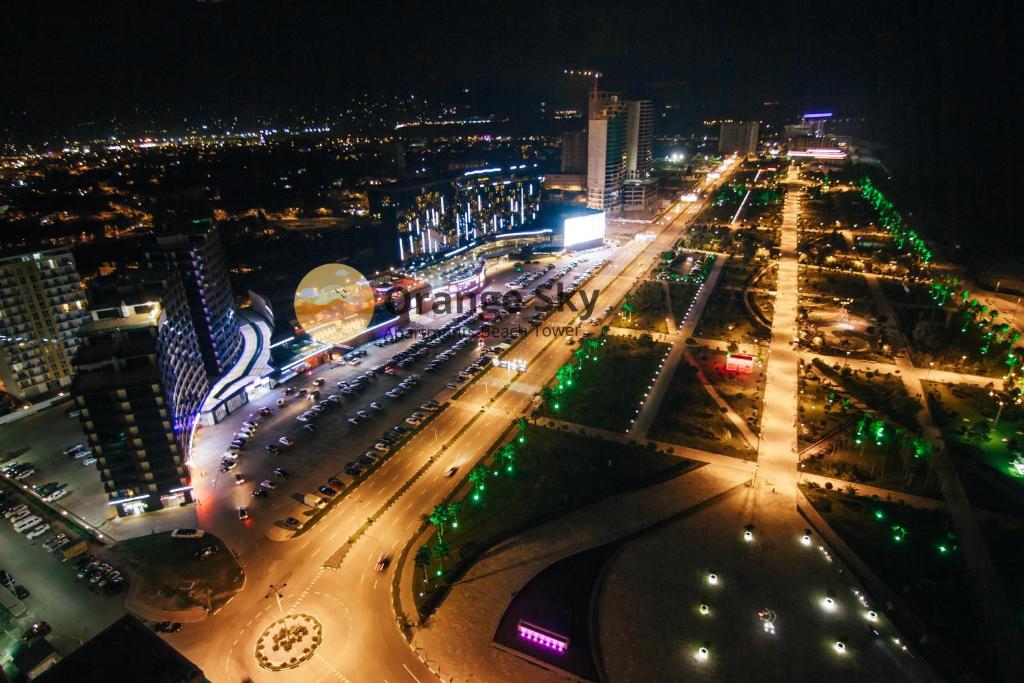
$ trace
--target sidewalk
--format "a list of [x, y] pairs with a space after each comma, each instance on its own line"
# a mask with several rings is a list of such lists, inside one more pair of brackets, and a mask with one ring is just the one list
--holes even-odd
[[429, 653], [426, 661], [431, 668], [456, 681], [564, 681], [564, 676], [538, 667], [492, 646], [492, 637], [513, 594], [544, 568], [575, 553], [620, 539], [687, 510], [742, 484], [747, 475], [713, 466], [706, 466], [654, 486], [614, 496], [544, 524], [498, 545], [483, 558], [453, 587], [440, 608], [425, 625], [414, 632], [412, 646], [422, 656]]

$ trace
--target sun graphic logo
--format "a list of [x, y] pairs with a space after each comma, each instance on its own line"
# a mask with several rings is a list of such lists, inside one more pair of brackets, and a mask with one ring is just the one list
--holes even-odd
[[342, 343], [366, 329], [372, 317], [375, 304], [374, 291], [369, 281], [357, 270], [347, 265], [334, 263], [319, 266], [304, 276], [295, 292], [294, 307], [297, 320], [307, 333], [319, 341], [331, 345]]

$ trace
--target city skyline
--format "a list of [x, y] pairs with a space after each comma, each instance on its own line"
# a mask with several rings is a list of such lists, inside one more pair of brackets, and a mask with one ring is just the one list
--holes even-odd
[[58, 683], [73, 678], [188, 683], [519, 681], [1024, 681], [1024, 318], [1015, 165], [1018, 6], [899, 3], [606, 3], [216, 0], [89, 3], [42, 2], [12, 5], [0, 56], [0, 392], [0, 681]]

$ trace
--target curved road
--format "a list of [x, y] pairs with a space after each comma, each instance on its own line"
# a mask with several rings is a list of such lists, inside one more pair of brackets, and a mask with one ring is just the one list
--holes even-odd
[[[395, 557], [419, 526], [421, 516], [450, 491], [515, 417], [526, 411], [535, 394], [569, 356], [572, 349], [559, 337], [530, 333], [507, 356], [528, 361], [528, 371], [512, 375], [503, 369], [488, 370], [391, 458], [307, 532], [288, 542], [274, 543], [251, 531], [230, 533], [228, 539], [247, 571], [246, 589], [204, 623], [190, 625], [168, 640], [204, 669], [208, 677], [216, 681], [277, 680], [427, 681], [437, 678], [408, 646], [396, 623], [391, 600], [394, 564], [381, 574], [375, 571], [376, 558], [386, 553]], [[294, 670], [272, 674], [259, 668], [253, 655], [256, 638], [282, 613], [307, 613], [323, 624], [324, 640], [312, 659]], [[672, 246], [682, 227], [700, 212], [703, 201], [667, 213], [652, 225], [658, 236], [648, 243], [635, 240], [616, 250], [609, 262], [586, 286], [600, 291], [600, 300], [615, 303], [628, 291], [641, 268], [631, 267], [635, 259], [653, 257]], [[539, 330], [569, 325], [578, 314], [566, 310], [555, 313]], [[370, 516], [380, 514], [341, 559], [336, 555]], [[403, 488], [433, 457], [434, 462], [402, 492]], [[446, 477], [448, 468], [458, 465], [459, 477]], [[335, 569], [324, 566], [333, 555]], [[210, 528], [219, 528], [218, 520], [211, 520]]]

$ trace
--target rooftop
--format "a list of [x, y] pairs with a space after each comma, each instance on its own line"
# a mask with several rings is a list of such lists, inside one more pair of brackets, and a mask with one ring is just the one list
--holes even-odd
[[145, 681], [149, 683], [196, 683], [206, 680], [201, 670], [133, 616], [125, 615], [60, 661], [36, 680], [45, 683], [74, 680], [78, 683], [105, 683], [109, 681]]

